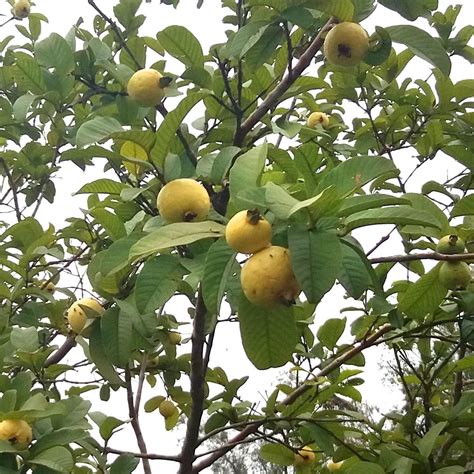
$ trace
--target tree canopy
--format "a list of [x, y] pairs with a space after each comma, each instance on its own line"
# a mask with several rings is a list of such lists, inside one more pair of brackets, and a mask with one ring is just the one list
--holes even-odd
[[[42, 3], [4, 2], [0, 41], [0, 360], [0, 465], [2, 473], [153, 473], [156, 461], [168, 461], [167, 472], [196, 473], [207, 469], [251, 469], [251, 442], [259, 448], [255, 472], [437, 473], [462, 473], [474, 468], [474, 296], [470, 265], [474, 258], [473, 60], [472, 25], [459, 27], [468, 2], [441, 10], [436, 0], [221, 0], [222, 42], [204, 50], [199, 38], [183, 25], [169, 25], [150, 36], [141, 31], [154, 20], [145, 16], [142, 0], [83, 1], [94, 21], [77, 20], [65, 36], [41, 33], [47, 18], [41, 11]], [[221, 367], [213, 346], [222, 324], [231, 324], [249, 362], [261, 371], [283, 367], [294, 375], [248, 398], [241, 393], [249, 377], [235, 378]], [[365, 352], [381, 346], [390, 359], [383, 373], [403, 393], [403, 405], [373, 419], [363, 404]], [[77, 174], [92, 170], [95, 178], [78, 188], [72, 175], [67, 192], [87, 196], [86, 206], [63, 210], [58, 184], [62, 170], [72, 166]], [[167, 431], [186, 426], [179, 451], [161, 452], [159, 441], [144, 436], [142, 425], [162, 420]], [[340, 314], [321, 314], [317, 305], [342, 287], [347, 303]], [[107, 401], [114, 393], [123, 393], [124, 412], [98, 411], [93, 399]], [[188, 7], [178, 0], [147, 0], [158, 14]], [[64, 225], [53, 224], [42, 210], [47, 202], [64, 215]], [[392, 25], [365, 32], [363, 27], [379, 15], [389, 16]], [[134, 441], [125, 447], [114, 444], [114, 435], [124, 429]], [[243, 462], [230, 454], [235, 447], [249, 457]], [[463, 76], [451, 73], [457, 64]]]

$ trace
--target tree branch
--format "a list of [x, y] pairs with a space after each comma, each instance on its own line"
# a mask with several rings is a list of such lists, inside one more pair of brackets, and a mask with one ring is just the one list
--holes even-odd
[[149, 453], [137, 453], [126, 451], [116, 449], [108, 447], [106, 447], [105, 450], [108, 453], [119, 454], [129, 454], [137, 458], [149, 460], [160, 460], [180, 462], [180, 456], [176, 455], [165, 455]]
[[[131, 424], [136, 436], [138, 446], [142, 455], [147, 455], [147, 448], [143, 436], [139, 422], [138, 417], [138, 413], [135, 409], [133, 397], [132, 382], [130, 369], [128, 365], [125, 371], [125, 375], [127, 394], [127, 399]], [[152, 472], [149, 461], [149, 458], [141, 456], [143, 465], [144, 473], [147, 474], [152, 474]]]
[[72, 348], [76, 345], [75, 334], [69, 334], [61, 347], [45, 361], [44, 366], [46, 368], [50, 366], [58, 363], [69, 353]]
[[306, 50], [301, 56], [291, 71], [289, 71], [286, 75], [270, 94], [269, 94], [257, 108], [242, 124], [234, 141], [234, 145], [241, 147], [246, 136], [250, 131], [264, 116], [268, 111], [278, 104], [280, 98], [284, 94], [297, 78], [301, 76], [305, 69], [309, 66], [315, 55], [320, 49], [324, 41], [323, 36], [335, 21], [332, 16], [322, 28]]
[[[355, 346], [335, 359], [313, 376], [313, 380], [326, 375], [343, 364], [347, 361], [367, 348], [373, 345], [386, 333], [392, 329], [391, 324], [386, 324]], [[265, 420], [262, 420], [260, 423], [249, 426], [240, 432], [227, 443], [215, 452], [195, 465], [192, 470], [187, 472], [197, 473], [208, 467], [228, 452], [233, 449], [233, 447], [258, 430], [260, 426], [264, 424]], [[306, 383], [301, 385], [285, 398], [281, 403], [286, 406], [290, 405], [314, 385], [310, 383]]]
[[398, 255], [383, 257], [379, 257], [370, 259], [369, 262], [373, 264], [376, 263], [386, 263], [393, 262], [397, 263], [402, 262], [422, 260], [454, 261], [461, 261], [474, 260], [474, 253], [450, 254], [452, 255], [437, 253], [439, 252], [428, 252], [430, 253], [425, 253], [402, 255]]
[[204, 379], [205, 375], [203, 370], [204, 366], [203, 351], [205, 340], [205, 320], [206, 310], [203, 299], [201, 290], [199, 288], [193, 325], [190, 380], [191, 386], [190, 390], [192, 402], [191, 413], [188, 419], [186, 433], [181, 454], [181, 465], [178, 474], [188, 474], [192, 471], [192, 467], [195, 457], [195, 451], [198, 444], [199, 430], [202, 416], [204, 399]]

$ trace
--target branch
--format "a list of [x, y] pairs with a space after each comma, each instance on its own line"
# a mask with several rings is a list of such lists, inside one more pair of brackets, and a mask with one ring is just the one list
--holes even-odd
[[422, 260], [454, 261], [465, 261], [473, 259], [474, 261], [474, 253], [450, 254], [443, 254], [436, 252], [425, 253], [404, 255], [398, 255], [383, 257], [373, 258], [368, 261], [373, 264], [375, 263], [402, 262]]
[[20, 210], [18, 198], [16, 186], [13, 180], [7, 164], [3, 158], [0, 158], [0, 161], [7, 177], [13, 196], [14, 206], [17, 220], [19, 223], [22, 219], [21, 210]]
[[107, 453], [118, 454], [129, 454], [137, 458], [149, 460], [160, 460], [180, 462], [180, 456], [174, 455], [164, 455], [148, 453], [137, 453], [126, 451], [116, 449], [108, 447], [106, 447], [105, 450]]
[[45, 361], [44, 366], [46, 368], [50, 366], [58, 363], [69, 353], [72, 348], [76, 345], [75, 334], [70, 334], [66, 339], [61, 347]]
[[297, 78], [301, 76], [323, 44], [323, 36], [335, 21], [332, 16], [321, 29], [317, 35], [292, 69], [287, 74], [275, 88], [263, 101], [251, 115], [245, 120], [240, 128], [239, 132], [234, 141], [234, 145], [241, 147], [246, 136], [255, 125], [264, 117], [267, 112], [278, 104], [280, 98], [284, 94]]
[[205, 338], [205, 320], [206, 310], [203, 299], [201, 289], [199, 289], [193, 326], [191, 359], [190, 390], [192, 402], [191, 413], [188, 419], [185, 437], [181, 454], [181, 465], [178, 474], [188, 474], [192, 472], [192, 467], [195, 457], [195, 450], [198, 445], [199, 431], [202, 416], [204, 399], [204, 383], [205, 375], [203, 370], [204, 366], [203, 353]]
[[[130, 369], [127, 365], [125, 372], [126, 385], [127, 393], [127, 399], [129, 411], [129, 415], [131, 422], [132, 427], [134, 431], [140, 451], [143, 455], [147, 455], [147, 450], [146, 446], [138, 419], [138, 413], [135, 409], [134, 404]], [[143, 465], [144, 473], [147, 474], [152, 474], [149, 459], [146, 457], [141, 456]]]
[[[391, 324], [386, 324], [358, 344], [338, 357], [314, 375], [313, 380], [326, 375], [339, 367], [347, 361], [367, 348], [375, 344], [385, 333], [389, 332], [392, 328]], [[233, 447], [258, 430], [260, 426], [264, 424], [265, 420], [262, 420], [260, 423], [249, 426], [243, 430], [230, 440], [213, 454], [196, 464], [190, 472], [197, 473], [208, 467], [228, 452], [233, 449]], [[290, 405], [314, 385], [310, 383], [305, 383], [296, 389], [284, 399], [281, 403], [286, 406]]]

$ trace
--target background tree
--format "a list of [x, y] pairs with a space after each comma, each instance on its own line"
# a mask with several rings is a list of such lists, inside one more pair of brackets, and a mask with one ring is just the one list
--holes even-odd
[[[474, 258], [459, 245], [436, 247], [437, 240], [449, 234], [464, 240], [470, 253], [474, 239], [472, 80], [451, 77], [452, 61], [471, 67], [473, 26], [456, 27], [462, 7], [451, 5], [441, 12], [437, 1], [415, 0], [222, 0], [222, 18], [228, 37], [205, 53], [198, 39], [183, 26], [171, 25], [151, 36], [142, 35], [141, 0], [120, 0], [113, 8], [88, 0], [87, 7], [96, 15], [90, 26], [79, 19], [66, 36], [41, 34], [45, 18], [38, 7], [4, 10], [3, 32], [14, 23], [16, 32], [0, 39], [0, 155], [2, 226], [0, 245], [0, 350], [3, 374], [0, 378], [0, 463], [3, 472], [133, 472], [140, 462], [145, 473], [152, 473], [155, 460], [170, 461], [170, 472], [191, 473], [213, 466], [236, 446], [258, 443], [261, 458], [285, 469], [298, 461], [302, 448], [316, 454], [314, 462], [298, 464], [296, 472], [327, 472], [327, 460], [343, 461], [342, 473], [454, 473], [472, 469], [473, 449], [474, 298], [465, 264]], [[237, 211], [256, 210], [272, 224], [272, 245], [281, 246], [290, 288], [279, 288], [277, 302], [268, 299], [268, 286], [281, 272], [248, 275], [272, 305], [251, 304], [242, 292], [240, 269], [249, 258], [232, 250], [224, 237], [226, 223]], [[233, 323], [250, 362], [260, 370], [289, 365], [298, 373], [294, 382], [276, 384], [263, 403], [240, 395], [248, 377], [233, 380], [219, 365], [212, 351], [217, 326]], [[403, 390], [406, 405], [374, 422], [353, 402], [360, 402], [366, 350], [377, 345], [391, 351], [394, 380]], [[94, 167], [98, 177], [76, 191], [88, 195], [87, 206], [68, 216], [64, 226], [54, 227], [41, 215], [42, 203], [61, 203], [55, 184], [59, 171], [72, 161], [79, 172]], [[200, 212], [187, 212], [182, 222], [167, 223], [157, 210], [157, 195], [165, 185], [187, 177], [203, 185], [213, 206], [204, 221]], [[187, 428], [179, 453], [159, 452], [159, 443], [142, 435], [143, 416], [157, 409], [165, 416], [168, 431], [181, 420]], [[393, 17], [395, 25], [371, 31], [370, 44], [362, 31], [324, 51], [332, 61], [352, 66], [333, 65], [322, 53], [325, 36], [339, 23], [364, 21], [377, 10]], [[146, 108], [149, 98], [126, 88], [133, 73], [149, 67], [166, 98]], [[317, 306], [336, 284], [344, 287], [349, 305], [338, 317], [320, 316], [317, 329], [313, 324]], [[125, 393], [128, 413], [100, 413], [85, 397], [93, 390], [105, 401], [115, 392]], [[137, 440], [137, 453], [114, 447], [117, 430], [129, 430]], [[160, 13], [180, 4], [175, 0], [155, 4]], [[181, 325], [192, 325], [192, 337], [180, 340]], [[90, 373], [88, 382], [75, 383], [75, 373]], [[184, 200], [183, 189], [170, 198], [174, 206]], [[443, 167], [436, 180], [424, 178], [437, 166]], [[308, 124], [307, 117], [314, 111], [323, 113]], [[400, 251], [392, 256], [387, 240]], [[80, 323], [69, 325], [73, 313]], [[87, 298], [100, 298], [100, 306]]]

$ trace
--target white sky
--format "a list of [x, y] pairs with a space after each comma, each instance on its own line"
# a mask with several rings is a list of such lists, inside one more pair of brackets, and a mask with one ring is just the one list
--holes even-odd
[[[183, 5], [176, 10], [161, 4], [156, 0], [150, 3], [143, 3], [140, 12], [148, 17], [141, 33], [153, 36], [158, 31], [171, 24], [179, 24], [187, 27], [199, 38], [205, 53], [209, 46], [224, 40], [223, 30], [231, 25], [221, 25], [221, 0], [204, 0], [204, 5], [199, 11], [194, 7], [198, 0], [181, 0]], [[255, 391], [262, 395], [271, 390], [275, 378], [281, 370], [262, 372], [255, 369], [247, 362], [240, 343], [240, 338], [236, 336], [237, 326], [226, 323], [218, 326], [210, 366], [220, 365], [226, 369], [232, 379], [250, 374], [250, 380], [255, 379], [256, 383], [247, 383], [239, 393], [255, 400]], [[101, 163], [95, 169], [88, 169], [86, 173], [79, 173], [75, 166], [66, 167], [61, 174], [61, 180], [57, 182], [57, 197], [54, 207], [45, 204], [42, 214], [42, 222], [54, 219], [60, 226], [64, 217], [72, 214], [79, 215], [77, 210], [85, 204], [85, 196], [71, 196], [71, 191], [79, 189], [82, 184], [97, 178], [101, 169]], [[90, 29], [90, 21], [95, 13], [85, 0], [64, 1], [50, 0], [37, 0], [33, 11], [39, 11], [49, 17], [49, 25], [43, 26], [44, 33], [55, 32], [65, 35], [79, 16], [84, 17], [86, 28]], [[376, 405], [383, 411], [389, 410], [399, 398], [392, 388], [385, 387], [381, 381], [382, 375], [377, 367], [384, 355], [381, 350], [372, 349], [365, 352], [367, 364], [364, 375], [367, 381], [361, 388], [366, 402]], [[150, 453], [174, 454], [178, 452], [176, 432], [167, 433], [162, 429], [163, 423], [159, 413], [141, 414], [141, 422]], [[321, 301], [317, 311], [317, 322], [339, 316], [339, 308], [350, 305], [350, 301], [344, 300], [342, 288], [336, 287]], [[124, 393], [114, 394], [109, 403], [95, 402], [93, 411], [99, 410], [122, 419], [128, 418]], [[364, 27], [371, 33], [376, 25], [384, 26], [402, 23], [403, 19], [394, 13], [380, 8], [380, 12], [364, 22]], [[460, 26], [467, 23], [474, 18], [474, 6], [472, 0], [461, 0], [455, 1], [440, 0], [440, 11], [454, 3], [465, 5], [460, 17]], [[423, 182], [452, 174], [452, 163], [444, 162], [424, 170]], [[113, 437], [110, 445], [117, 448], [136, 450], [132, 432], [128, 431]], [[457, 80], [472, 76], [472, 70], [465, 61], [454, 61], [453, 77]], [[176, 464], [152, 461], [153, 472], [176, 473]], [[365, 248], [371, 248], [383, 234], [368, 231], [361, 233]], [[409, 73], [412, 77], [425, 77], [428, 70], [426, 63], [419, 62]], [[111, 15], [115, 0], [98, 0], [97, 3], [106, 14]], [[387, 243], [378, 254], [402, 253], [402, 249]], [[163, 394], [161, 389], [145, 390], [143, 401], [154, 395]], [[182, 306], [178, 311], [178, 319], [184, 321], [189, 319], [185, 310]], [[7, 13], [9, 6], [5, 3], [5, 8], [0, 8], [0, 13]], [[183, 327], [183, 333], [189, 335], [192, 329]], [[7, 28], [15, 34], [15, 27], [10, 23]], [[57, 203], [62, 203], [62, 212], [58, 212]], [[421, 183], [413, 180], [412, 186], [417, 187]], [[421, 24], [426, 30], [426, 22], [422, 20]], [[135, 472], [142, 472], [141, 465]]]

